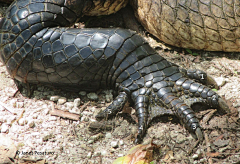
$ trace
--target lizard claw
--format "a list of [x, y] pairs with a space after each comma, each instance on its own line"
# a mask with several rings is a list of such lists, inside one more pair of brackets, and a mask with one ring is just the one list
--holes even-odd
[[196, 135], [198, 140], [201, 142], [203, 141], [203, 134], [200, 128], [198, 127], [195, 132]]

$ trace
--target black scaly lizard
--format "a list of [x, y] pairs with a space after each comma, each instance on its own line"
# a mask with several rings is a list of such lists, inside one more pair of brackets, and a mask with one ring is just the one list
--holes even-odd
[[[138, 135], [135, 142], [140, 143], [146, 131], [149, 121], [156, 116], [167, 113], [177, 115], [185, 125], [189, 131], [196, 134], [199, 140], [203, 139], [202, 133], [200, 127], [199, 122], [191, 108], [183, 100], [179, 99], [179, 95], [188, 95], [193, 98], [193, 102], [201, 102], [215, 108], [223, 109], [228, 112], [229, 108], [220, 96], [204, 85], [195, 81], [204, 83], [210, 79], [204, 72], [197, 70], [184, 70], [166, 60], [154, 51], [143, 38], [131, 30], [117, 28], [101, 29], [73, 29], [68, 27], [81, 17], [86, 0], [75, 0], [70, 1], [60, 0], [18, 0], [13, 2], [7, 11], [6, 17], [1, 20], [0, 25], [1, 32], [0, 37], [0, 60], [5, 64], [10, 75], [17, 80], [24, 83], [30, 83], [51, 85], [65, 89], [95, 91], [101, 88], [110, 88], [118, 91], [118, 95], [110, 106], [96, 116], [99, 119], [113, 116], [122, 109], [125, 103], [129, 101], [136, 110], [138, 121]], [[204, 75], [204, 79], [200, 78]]]

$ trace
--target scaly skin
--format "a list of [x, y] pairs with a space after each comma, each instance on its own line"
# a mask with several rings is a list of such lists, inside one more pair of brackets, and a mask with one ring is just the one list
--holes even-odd
[[67, 89], [95, 91], [101, 88], [108, 88], [115, 89], [119, 93], [110, 106], [96, 116], [99, 119], [114, 116], [121, 110], [128, 100], [135, 109], [138, 119], [138, 135], [135, 143], [141, 142], [149, 123], [153, 118], [166, 113], [177, 115], [182, 121], [190, 132], [196, 133], [198, 139], [202, 140], [203, 138], [199, 123], [191, 107], [178, 97], [185, 95], [189, 95], [195, 102], [201, 102], [215, 108], [219, 108], [228, 112], [229, 110], [226, 104], [219, 95], [201, 83], [208, 82], [210, 78], [203, 72], [198, 70], [185, 70], [169, 62], [155, 52], [142, 37], [130, 30], [116, 28], [102, 29], [73, 29], [65, 27], [71, 25], [81, 16], [86, 4], [84, 0], [70, 1], [38, 0], [20, 0], [12, 3], [7, 11], [6, 16], [0, 23], [1, 32], [0, 37], [0, 59], [5, 64], [10, 75], [17, 80], [24, 83], [30, 83], [50, 85]]
[[152, 0], [148, 1], [144, 0], [131, 0], [132, 5], [135, 10], [135, 14], [143, 26], [152, 34], [161, 40], [168, 44], [179, 47], [194, 49], [214, 51], [240, 52], [240, 38], [239, 40], [240, 32], [240, 1], [238, 0], [174, 0]]
[[[135, 10], [135, 14], [139, 21], [144, 27], [147, 30], [161, 40], [168, 44], [179, 47], [202, 50], [215, 51], [240, 52], [240, 38], [239, 40], [240, 32], [240, 2], [237, 0], [191, 0], [178, 1], [174, 0], [133, 0], [129, 1]], [[116, 12], [127, 4], [128, 0], [78, 0], [81, 4], [85, 3], [82, 12], [85, 15], [93, 16], [100, 15], [108, 15]], [[73, 1], [67, 0], [68, 3], [76, 3]], [[82, 6], [75, 5], [76, 9]], [[6, 2], [6, 0], [0, 0], [1, 1]], [[9, 2], [13, 0], [8, 0]]]

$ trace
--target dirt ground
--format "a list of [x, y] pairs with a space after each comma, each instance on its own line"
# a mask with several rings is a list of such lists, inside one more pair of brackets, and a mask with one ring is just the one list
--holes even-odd
[[[125, 155], [134, 146], [133, 141], [137, 131], [134, 113], [134, 109], [130, 114], [120, 114], [112, 120], [96, 123], [94, 116], [101, 110], [110, 104], [113, 98], [112, 91], [106, 90], [97, 91], [95, 95], [96, 100], [87, 93], [82, 92], [78, 93], [67, 92], [55, 89], [39, 86], [34, 90], [32, 97], [28, 98], [24, 89], [21, 94], [16, 94], [17, 88], [13, 80], [8, 74], [4, 65], [0, 62], [0, 127], [1, 131], [0, 136], [0, 159], [2, 154], [8, 150], [8, 163], [63, 163], [96, 164], [100, 163], [107, 164], [111, 164], [115, 159]], [[162, 117], [155, 120], [150, 126], [144, 139], [144, 144], [152, 142], [160, 147], [155, 152], [154, 163], [240, 163], [240, 71], [240, 53], [211, 52], [188, 50], [169, 46], [157, 40], [147, 32], [142, 32], [143, 35], [158, 52], [168, 60], [185, 68], [197, 68], [203, 70], [213, 77], [219, 85], [219, 89], [216, 92], [221, 96], [225, 98], [231, 107], [232, 113], [228, 114], [222, 114], [214, 109], [208, 109], [203, 111], [195, 110], [202, 126], [205, 139], [202, 143], [198, 143], [181, 124], [177, 118], [168, 116]], [[124, 10], [118, 13], [110, 16], [92, 17], [84, 17], [80, 22], [74, 26], [81, 27], [85, 26], [90, 27], [125, 27], [124, 16]], [[80, 119], [76, 121], [52, 115], [55, 108], [64, 111], [72, 111], [79, 114]], [[2, 4], [0, 7], [0, 13], [4, 12], [6, 5]], [[15, 155], [16, 149], [19, 152]]]

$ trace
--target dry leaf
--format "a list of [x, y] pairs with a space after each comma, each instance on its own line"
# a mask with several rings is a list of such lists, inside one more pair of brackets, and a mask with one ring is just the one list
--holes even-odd
[[130, 149], [127, 155], [123, 157], [121, 157], [117, 159], [112, 163], [114, 164], [150, 164], [151, 161], [153, 161], [153, 148], [156, 147], [158, 147], [154, 144], [151, 143], [147, 145], [138, 145]]

